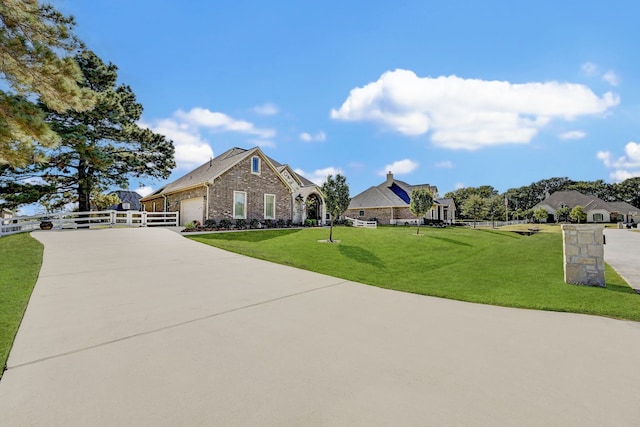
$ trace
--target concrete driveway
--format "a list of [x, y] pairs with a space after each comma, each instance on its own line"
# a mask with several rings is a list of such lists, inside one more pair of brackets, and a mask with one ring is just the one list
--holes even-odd
[[36, 232], [32, 235], [45, 244], [44, 264], [0, 385], [0, 425], [5, 426], [580, 426], [637, 426], [640, 419], [640, 323], [590, 316], [493, 307], [389, 291], [240, 256], [193, 242], [171, 231], [159, 229], [114, 229], [95, 231]]
[[611, 265], [630, 285], [640, 293], [640, 232], [633, 231], [628, 229], [605, 229], [604, 234], [606, 238], [606, 244], [604, 248], [605, 261]]

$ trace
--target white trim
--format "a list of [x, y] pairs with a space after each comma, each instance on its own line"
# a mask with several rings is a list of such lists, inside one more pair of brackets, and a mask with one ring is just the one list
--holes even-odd
[[[264, 210], [263, 215], [264, 213], [264, 219], [276, 219], [276, 195], [274, 194], [264, 194]], [[267, 212], [267, 197], [272, 195], [273, 199], [273, 215], [268, 217]]]
[[[232, 205], [233, 213], [233, 219], [246, 219], [247, 217], [247, 193], [243, 191], [234, 191], [233, 194], [233, 207]], [[244, 197], [244, 211], [242, 216], [237, 215], [236, 212], [236, 195], [241, 193]]]

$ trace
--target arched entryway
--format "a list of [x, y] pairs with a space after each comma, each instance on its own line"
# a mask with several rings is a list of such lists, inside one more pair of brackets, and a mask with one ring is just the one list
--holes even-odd
[[306, 219], [314, 219], [318, 221], [318, 223], [322, 223], [322, 200], [319, 195], [313, 193], [308, 196], [306, 202]]

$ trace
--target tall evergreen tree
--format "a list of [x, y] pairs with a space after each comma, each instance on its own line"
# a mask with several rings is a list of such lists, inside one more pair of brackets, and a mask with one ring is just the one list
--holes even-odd
[[56, 193], [50, 202], [52, 207], [60, 207], [69, 202], [77, 202], [80, 211], [90, 211], [92, 192], [100, 191], [110, 186], [128, 187], [129, 177], [148, 177], [167, 178], [175, 166], [173, 144], [163, 136], [141, 127], [137, 123], [142, 113], [142, 107], [129, 86], [117, 84], [117, 67], [112, 64], [106, 64], [91, 51], [82, 51], [75, 58], [83, 74], [81, 86], [97, 93], [98, 100], [92, 109], [85, 111], [71, 110], [61, 113], [40, 105], [47, 113], [47, 121], [51, 127], [61, 138], [59, 146], [47, 152], [48, 162], [41, 164], [35, 164], [21, 171], [22, 176], [40, 177], [45, 183], [56, 188]]
[[35, 95], [52, 111], [61, 112], [71, 109], [82, 111], [92, 107], [95, 97], [91, 90], [80, 87], [77, 83], [82, 76], [79, 68], [70, 55], [82, 45], [72, 32], [74, 22], [73, 18], [64, 16], [48, 4], [40, 5], [37, 0], [1, 0], [0, 5], [0, 80], [6, 86], [0, 92], [0, 165], [22, 167], [44, 158], [37, 148], [39, 144], [46, 147], [54, 146], [59, 140], [57, 136], [44, 122], [44, 113], [28, 98]]

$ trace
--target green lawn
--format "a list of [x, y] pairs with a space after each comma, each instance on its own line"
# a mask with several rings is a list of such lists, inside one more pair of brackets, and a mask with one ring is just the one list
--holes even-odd
[[473, 302], [523, 308], [591, 314], [640, 321], [640, 298], [615, 271], [608, 266], [606, 270], [607, 288], [585, 287], [565, 284], [563, 279], [562, 238], [560, 233], [540, 233], [530, 236], [521, 236], [515, 233], [490, 229], [436, 228], [421, 228], [421, 234], [417, 236], [415, 227], [380, 227], [376, 229], [360, 229], [341, 227], [334, 230], [334, 238], [341, 241], [335, 244], [317, 242], [328, 238], [328, 229], [297, 229], [239, 232], [189, 236], [196, 241], [254, 257], [389, 289]]
[[26, 233], [21, 233], [0, 238], [0, 368], [0, 377], [1, 379], [12, 344], [38, 276], [42, 261], [43, 245]]

